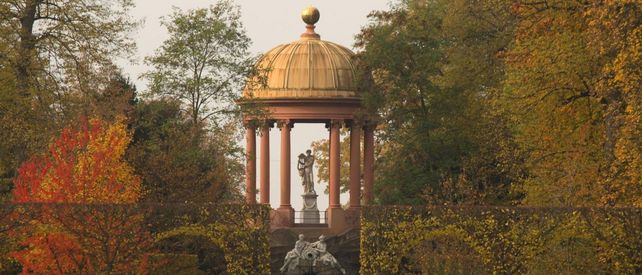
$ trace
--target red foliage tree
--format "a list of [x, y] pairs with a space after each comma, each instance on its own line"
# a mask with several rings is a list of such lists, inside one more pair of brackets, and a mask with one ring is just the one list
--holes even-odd
[[79, 128], [66, 128], [58, 138], [50, 144], [48, 154], [34, 156], [19, 168], [19, 176], [15, 179], [14, 202], [65, 203], [132, 203], [137, 201], [140, 195], [141, 188], [140, 179], [134, 175], [132, 168], [123, 160], [123, 155], [131, 139], [122, 123], [107, 125], [99, 119], [92, 119], [82, 123]]
[[15, 237], [20, 238], [23, 249], [12, 253], [13, 257], [23, 265], [23, 274], [112, 273], [132, 273], [140, 270], [145, 262], [145, 252], [151, 242], [148, 231], [142, 224], [143, 217], [134, 204], [141, 195], [141, 182], [132, 169], [122, 158], [131, 139], [123, 123], [107, 124], [98, 119], [84, 120], [77, 128], [66, 128], [50, 145], [47, 153], [33, 157], [20, 167], [18, 176], [14, 182], [14, 202], [26, 204], [31, 203], [25, 212], [31, 220], [27, 226], [13, 232]]

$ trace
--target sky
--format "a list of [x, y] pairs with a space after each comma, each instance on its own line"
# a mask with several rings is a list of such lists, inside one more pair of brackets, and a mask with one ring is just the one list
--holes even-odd
[[[319, 8], [321, 16], [315, 31], [321, 35], [321, 39], [331, 41], [352, 48], [355, 36], [368, 22], [367, 15], [374, 10], [386, 10], [389, 6], [389, 0], [236, 0], [235, 3], [240, 7], [244, 26], [253, 43], [250, 48], [252, 53], [261, 54], [278, 45], [291, 42], [298, 39], [299, 35], [305, 31], [305, 24], [301, 21], [300, 13], [305, 7], [312, 6]], [[143, 26], [132, 35], [138, 46], [135, 62], [120, 61], [125, 73], [129, 75], [136, 84], [139, 91], [145, 91], [147, 85], [144, 80], [137, 78], [148, 69], [142, 62], [143, 57], [152, 55], [168, 36], [165, 28], [160, 25], [160, 17], [171, 13], [173, 7], [184, 9], [206, 8], [216, 1], [190, 0], [135, 0], [136, 7], [131, 11], [132, 18], [145, 21]], [[329, 137], [323, 124], [298, 124], [292, 129], [291, 168], [291, 177], [292, 181], [291, 198], [292, 205], [296, 211], [301, 210], [303, 188], [296, 167], [296, 156], [308, 149], [313, 141]], [[280, 134], [279, 129], [272, 129], [270, 136], [270, 202], [273, 208], [278, 208], [280, 200], [279, 194]], [[323, 211], [328, 207], [328, 195], [323, 193], [327, 184], [318, 184], [314, 185], [317, 192], [319, 209]], [[341, 204], [347, 203], [347, 194], [341, 194]], [[257, 164], [257, 179], [261, 172]], [[258, 153], [256, 163], [260, 162], [261, 157]], [[245, 141], [239, 141], [244, 147]], [[257, 138], [257, 152], [259, 143]]]

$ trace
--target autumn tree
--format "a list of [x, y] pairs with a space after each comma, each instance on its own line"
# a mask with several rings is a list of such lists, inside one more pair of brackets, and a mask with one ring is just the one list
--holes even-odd
[[503, 102], [515, 117], [516, 131], [520, 144], [528, 154], [526, 165], [530, 175], [522, 182], [527, 196], [524, 203], [534, 205], [571, 205], [575, 206], [614, 205], [637, 206], [640, 202], [640, 131], [639, 116], [640, 102], [638, 92], [640, 75], [639, 71], [640, 25], [642, 19], [641, 4], [635, 1], [573, 2], [561, 1], [515, 3], [512, 8], [521, 17], [514, 42], [507, 54], [507, 78]]
[[593, 38], [590, 44], [598, 49], [602, 57], [606, 57], [607, 61], [602, 68], [595, 89], [596, 96], [600, 99], [605, 109], [604, 115], [606, 140], [605, 144], [608, 152], [608, 170], [599, 183], [608, 191], [601, 197], [600, 202], [609, 205], [642, 206], [642, 147], [642, 95], [640, 91], [642, 87], [642, 23], [642, 4], [638, 1], [606, 1], [587, 9], [586, 15], [590, 28], [589, 33]]
[[129, 273], [139, 269], [144, 262], [145, 250], [151, 240], [142, 222], [142, 217], [130, 204], [137, 202], [141, 194], [140, 178], [133, 173], [133, 169], [122, 158], [131, 139], [123, 123], [107, 124], [97, 119], [92, 119], [75, 128], [65, 128], [59, 137], [52, 142], [47, 153], [34, 156], [20, 167], [13, 194], [15, 203], [41, 203], [36, 205], [27, 206], [26, 213], [34, 213], [28, 226], [18, 229], [14, 234], [23, 245], [22, 249], [13, 252], [12, 256], [21, 263], [23, 273], [51, 273], [55, 274], [78, 273]]
[[151, 94], [174, 99], [180, 101], [187, 112], [193, 125], [200, 125], [208, 119], [215, 124], [221, 119], [235, 106], [234, 101], [238, 96], [241, 83], [246, 79], [251, 68], [252, 60], [249, 56], [248, 49], [250, 42], [240, 21], [240, 15], [239, 8], [230, 1], [225, 0], [216, 3], [207, 8], [183, 11], [177, 9], [170, 15], [163, 18], [162, 25], [166, 27], [169, 33], [169, 37], [154, 54], [145, 59], [146, 64], [154, 68], [144, 76], [149, 80]]
[[[128, 12], [133, 5], [131, 0], [108, 1], [104, 0], [8, 0], [0, 2], [0, 90], [0, 136], [0, 181], [6, 183], [16, 176], [18, 166], [36, 152], [46, 149], [50, 137], [59, 133], [63, 126], [71, 123], [80, 115], [90, 116], [96, 104], [94, 95], [108, 86], [111, 78], [118, 70], [112, 62], [117, 57], [130, 57], [135, 46], [128, 34], [139, 24], [129, 17]], [[12, 188], [4, 184], [5, 190]]]

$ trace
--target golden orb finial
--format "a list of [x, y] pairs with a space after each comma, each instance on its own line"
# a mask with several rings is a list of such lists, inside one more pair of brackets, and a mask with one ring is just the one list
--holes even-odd
[[320, 18], [320, 14], [318, 9], [314, 7], [311, 6], [306, 8], [302, 11], [301, 16], [304, 22], [309, 25], [313, 25], [318, 22]]

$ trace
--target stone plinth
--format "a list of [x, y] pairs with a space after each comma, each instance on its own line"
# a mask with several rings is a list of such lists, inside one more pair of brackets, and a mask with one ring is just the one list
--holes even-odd
[[308, 193], [303, 195], [302, 194], [303, 200], [302, 218], [302, 222], [306, 224], [320, 224], [320, 214], [317, 205], [317, 198], [319, 196], [313, 193]]

